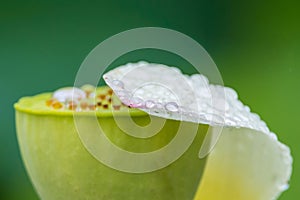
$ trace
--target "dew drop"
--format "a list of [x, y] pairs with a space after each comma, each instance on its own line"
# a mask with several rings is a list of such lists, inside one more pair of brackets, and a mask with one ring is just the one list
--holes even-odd
[[235, 120], [229, 117], [226, 117], [225, 122], [226, 125], [231, 126], [235, 126], [236, 124]]
[[121, 96], [120, 95], [120, 99], [124, 105], [129, 106], [131, 102], [130, 101], [127, 97]]
[[170, 102], [166, 104], [165, 107], [167, 111], [174, 112], [178, 112], [179, 108], [177, 104], [178, 103], [172, 102]]
[[202, 123], [210, 123], [210, 120], [207, 118], [206, 113], [202, 113], [198, 114], [198, 121]]
[[149, 109], [154, 108], [156, 106], [155, 102], [151, 100], [147, 100], [145, 103], [145, 107]]
[[113, 80], [112, 83], [113, 85], [120, 88], [124, 88], [124, 83], [122, 81], [118, 80]]
[[224, 118], [218, 115], [214, 115], [213, 120], [215, 123], [220, 124], [224, 124], [225, 122]]
[[143, 107], [144, 103], [142, 99], [138, 97], [135, 97], [131, 99], [130, 106], [135, 108], [139, 108]]
[[216, 124], [220, 124], [218, 125], [223, 124], [225, 123], [225, 119], [220, 115], [219, 115], [216, 113], [206, 113], [205, 115], [210, 122]]
[[122, 97], [126, 97], [126, 99], [129, 95], [129, 92], [127, 92], [124, 90], [116, 90], [115, 92], [119, 98]]
[[163, 104], [161, 103], [156, 103], [156, 107], [159, 109], [162, 109], [163, 108]]
[[249, 106], [245, 106], [244, 109], [248, 112], [250, 112], [250, 110]]
[[188, 117], [189, 117], [191, 121], [196, 122], [198, 123], [199, 121], [199, 115], [197, 113], [193, 112], [188, 112], [186, 113]]
[[225, 91], [225, 93], [227, 97], [234, 99], [238, 99], [238, 95], [237, 95], [236, 91], [231, 88], [227, 88], [226, 86]]

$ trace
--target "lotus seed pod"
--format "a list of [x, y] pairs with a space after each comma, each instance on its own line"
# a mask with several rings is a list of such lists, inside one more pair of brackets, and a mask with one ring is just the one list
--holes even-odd
[[[81, 137], [89, 137], [87, 142], [89, 146], [95, 145], [97, 140], [93, 138], [97, 132], [100, 126], [106, 136], [113, 144], [126, 151], [141, 154], [159, 150], [170, 143], [178, 131], [181, 122], [156, 117], [152, 120], [164, 123], [162, 129], [155, 132], [152, 137], [142, 138], [132, 137], [121, 129], [117, 123], [121, 123], [130, 130], [132, 129], [126, 120], [126, 113], [130, 113], [131, 118], [137, 126], [145, 127], [149, 122], [149, 117], [147, 113], [131, 108], [124, 104], [112, 93], [110, 87], [101, 87], [96, 90], [95, 98], [85, 97], [76, 102], [69, 102], [65, 107], [55, 97], [70, 97], [69, 91], [80, 91], [72, 88], [60, 90], [53, 93], [46, 93], [20, 99], [15, 105], [16, 113], [16, 123], [19, 143], [22, 155], [27, 171], [40, 198], [45, 200], [88, 199], [93, 200], [108, 199], [112, 200], [131, 199], [159, 200], [170, 199], [193, 199], [206, 161], [197, 159], [197, 154], [207, 129], [206, 125], [186, 123], [185, 132], [197, 128], [196, 137], [197, 139], [180, 158], [160, 169], [145, 173], [126, 172], [115, 169], [96, 159], [83, 144]], [[107, 154], [111, 160], [117, 159], [109, 150]], [[81, 124], [85, 131], [78, 134], [78, 128]], [[133, 166], [141, 166], [142, 162], [135, 160]], [[74, 118], [74, 114], [80, 120], [79, 125]], [[184, 175], [183, 170], [188, 170], [189, 174]], [[96, 114], [96, 124], [93, 123], [93, 118]], [[57, 102], [63, 107], [56, 107]], [[140, 135], [147, 134], [142, 131]], [[111, 97], [112, 101], [108, 102]]]

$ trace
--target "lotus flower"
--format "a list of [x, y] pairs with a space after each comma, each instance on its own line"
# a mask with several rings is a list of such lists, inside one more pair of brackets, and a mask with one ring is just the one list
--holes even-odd
[[17, 131], [22, 154], [28, 172], [38, 193], [42, 199], [109, 199], [115, 200], [128, 199], [176, 199], [232, 200], [275, 199], [287, 188], [292, 169], [291, 165], [292, 161], [289, 148], [278, 141], [276, 135], [272, 133], [258, 115], [250, 112], [249, 107], [242, 104], [234, 90], [223, 86], [210, 84], [205, 76], [198, 74], [190, 76], [182, 74], [177, 68], [144, 62], [126, 64], [108, 72], [103, 77], [109, 87], [101, 87], [97, 89], [91, 86], [63, 88], [51, 93], [47, 93], [31, 97], [25, 97], [15, 104]]

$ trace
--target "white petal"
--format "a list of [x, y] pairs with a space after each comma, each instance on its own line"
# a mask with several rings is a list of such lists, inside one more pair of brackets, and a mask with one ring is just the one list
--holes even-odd
[[[169, 119], [188, 121], [198, 123], [207, 124], [211, 126], [210, 130], [198, 157], [202, 157], [214, 147], [208, 158], [207, 167], [196, 197], [198, 199], [239, 199], [243, 200], [250, 199], [260, 199], [264, 200], [276, 198], [279, 194], [287, 188], [292, 169], [292, 160], [289, 148], [278, 141], [276, 135], [269, 130], [265, 122], [261, 120], [257, 114], [251, 113], [249, 107], [244, 105], [238, 98], [237, 94], [233, 89], [218, 85], [209, 84], [207, 79], [204, 75], [197, 74], [190, 76], [181, 74], [181, 71], [161, 64], [157, 64], [142, 62], [137, 63], [130, 63], [119, 67], [109, 72], [103, 76], [105, 81], [113, 90], [117, 90], [116, 94], [126, 91], [128, 98], [137, 97], [147, 102], [151, 101], [157, 104], [157, 106], [146, 107], [138, 107], [149, 114]], [[216, 139], [219, 138], [217, 145], [211, 145], [212, 138]], [[117, 82], [121, 85], [123, 87], [118, 87], [112, 83]], [[166, 109], [166, 105], [172, 105], [171, 109]]]

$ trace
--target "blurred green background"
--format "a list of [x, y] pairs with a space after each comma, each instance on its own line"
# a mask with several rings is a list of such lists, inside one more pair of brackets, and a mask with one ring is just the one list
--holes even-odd
[[146, 26], [156, 26], [170, 28], [188, 35], [198, 41], [210, 54], [215, 61], [222, 75], [225, 85], [235, 88], [239, 93], [241, 100], [250, 106], [253, 111], [259, 113], [268, 124], [271, 130], [278, 134], [280, 140], [290, 146], [294, 157], [293, 172], [289, 190], [281, 195], [281, 200], [300, 199], [300, 162], [299, 108], [300, 90], [300, 58], [299, 3], [290, 1], [262, 1], [258, 0], [248, 1], [220, 1], [214, 0], [184, 1], [158, 0], [144, 1], [140, 0], [128, 1], [108, 1], [104, 2], [88, 1], [30, 1], [1, 1], [0, 12], [0, 80], [0, 143], [0, 199], [11, 200], [23, 199], [30, 200], [38, 199], [26, 174], [20, 155], [15, 132], [13, 103], [23, 96], [53, 90], [62, 86], [73, 84], [76, 73], [81, 63], [88, 53], [98, 44], [110, 36], [128, 29]]

